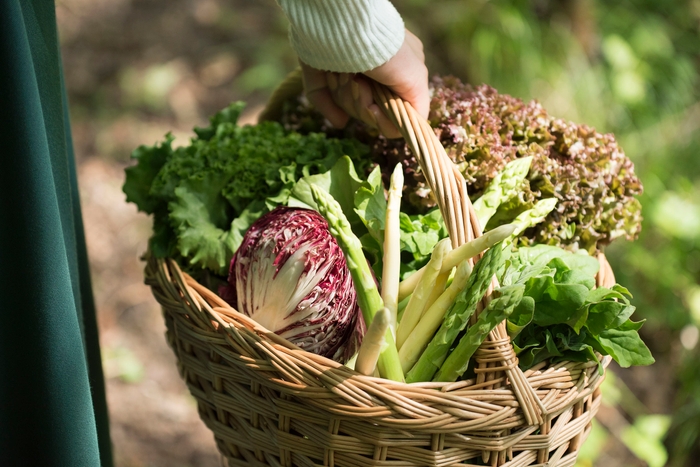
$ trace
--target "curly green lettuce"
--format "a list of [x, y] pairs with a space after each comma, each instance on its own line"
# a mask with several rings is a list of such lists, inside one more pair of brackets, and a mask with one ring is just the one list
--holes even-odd
[[196, 137], [192, 138], [188, 146], [172, 148], [173, 136], [167, 135], [164, 141], [153, 146], [141, 146], [131, 154], [138, 163], [126, 169], [126, 179], [123, 189], [127, 196], [127, 201], [134, 202], [140, 210], [154, 216], [154, 234], [150, 241], [151, 252], [159, 257], [175, 257], [191, 270], [206, 268], [214, 273], [223, 275], [246, 230], [258, 218], [278, 205], [286, 204], [295, 183], [303, 177], [326, 172], [343, 156], [348, 155], [360, 168], [368, 164], [365, 147], [356, 141], [332, 139], [321, 133], [302, 134], [285, 130], [278, 122], [265, 122], [258, 125], [238, 126], [237, 120], [245, 104], [235, 103], [211, 118], [209, 127], [195, 129]]

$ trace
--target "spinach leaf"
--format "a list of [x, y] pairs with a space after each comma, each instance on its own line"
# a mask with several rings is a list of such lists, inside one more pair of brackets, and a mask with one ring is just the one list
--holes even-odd
[[607, 329], [601, 332], [595, 339], [605, 351], [606, 353], [610, 355], [624, 368], [634, 365], [650, 365], [655, 361], [648, 349], [641, 339], [637, 331], [644, 321], [635, 323], [629, 320], [617, 329]]
[[574, 254], [555, 247], [539, 245], [534, 247], [522, 247], [512, 254], [501, 277], [503, 284], [510, 285], [526, 283], [525, 295], [507, 322], [507, 330], [512, 340], [522, 368], [526, 369], [546, 359], [578, 361], [596, 361], [600, 365], [596, 352], [613, 357], [621, 366], [653, 364], [653, 357], [638, 335], [638, 330], [642, 325], [628, 320], [636, 308], [630, 303], [631, 295], [626, 288], [616, 285], [611, 288], [595, 288], [595, 275], [599, 268], [597, 260], [585, 254]]

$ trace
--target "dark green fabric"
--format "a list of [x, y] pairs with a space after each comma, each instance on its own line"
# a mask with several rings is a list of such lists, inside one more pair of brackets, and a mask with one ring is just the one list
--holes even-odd
[[112, 466], [111, 452], [95, 313], [86, 254], [70, 130], [57, 36], [53, 0], [0, 0], [0, 188], [0, 466]]

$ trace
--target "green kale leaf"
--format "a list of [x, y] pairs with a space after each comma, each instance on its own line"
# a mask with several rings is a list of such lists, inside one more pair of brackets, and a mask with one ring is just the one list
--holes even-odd
[[210, 126], [195, 129], [195, 136], [186, 147], [172, 148], [172, 135], [166, 135], [165, 141], [151, 147], [141, 146], [131, 155], [138, 163], [126, 169], [126, 180], [123, 188], [128, 201], [136, 203], [139, 209], [154, 216], [154, 234], [150, 242], [150, 250], [158, 257], [175, 257], [190, 271], [205, 268], [218, 275], [225, 274], [232, 255], [240, 244], [244, 233], [254, 220], [278, 205], [287, 203], [298, 179], [328, 172], [341, 157], [345, 156], [364, 171], [368, 166], [367, 148], [355, 140], [338, 140], [319, 133], [303, 135], [285, 130], [279, 123], [265, 122], [257, 125], [239, 126], [237, 122], [244, 105], [236, 102], [210, 118]]

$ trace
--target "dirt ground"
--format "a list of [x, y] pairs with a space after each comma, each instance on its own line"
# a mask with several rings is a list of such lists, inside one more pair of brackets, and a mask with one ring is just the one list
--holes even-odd
[[[250, 102], [244, 119], [252, 123], [271, 87], [295, 64], [286, 41], [285, 26], [273, 1], [209, 0], [57, 0], [57, 11], [66, 80], [68, 88], [85, 226], [97, 307], [116, 467], [217, 467], [223, 465], [210, 432], [198, 418], [195, 403], [177, 374], [174, 357], [164, 339], [165, 328], [159, 308], [143, 281], [141, 256], [145, 250], [151, 227], [150, 220], [125, 201], [121, 188], [130, 152], [140, 144], [152, 144], [171, 130], [180, 144], [191, 134], [191, 127], [205, 123], [206, 117], [236, 98]], [[651, 380], [648, 368], [628, 373], [628, 383], [651, 410], [664, 413], [671, 398], [671, 388], [644, 384]], [[619, 442], [611, 438], [603, 444], [596, 466], [640, 465]], [[603, 409], [600, 419], [613, 427], [621, 415], [614, 409]]]

